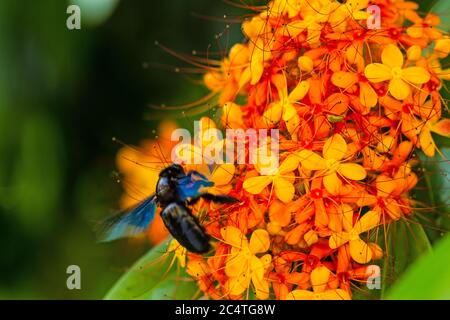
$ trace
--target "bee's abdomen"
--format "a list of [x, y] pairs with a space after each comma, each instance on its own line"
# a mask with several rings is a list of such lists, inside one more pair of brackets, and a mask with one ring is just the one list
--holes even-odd
[[183, 204], [177, 203], [171, 203], [162, 211], [161, 215], [166, 227], [175, 239], [188, 250], [194, 253], [200, 253], [200, 254], [208, 252], [210, 248], [209, 242], [210, 238], [198, 221], [192, 214], [190, 210]]

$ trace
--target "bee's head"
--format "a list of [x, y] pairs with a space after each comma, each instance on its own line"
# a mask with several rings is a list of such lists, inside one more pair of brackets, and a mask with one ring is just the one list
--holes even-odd
[[178, 164], [171, 164], [171, 165], [162, 170], [159, 175], [161, 177], [180, 177], [184, 175], [186, 175], [182, 166]]

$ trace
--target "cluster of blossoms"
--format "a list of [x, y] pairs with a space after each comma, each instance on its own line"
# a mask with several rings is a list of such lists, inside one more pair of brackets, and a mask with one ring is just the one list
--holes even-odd
[[353, 283], [365, 282], [372, 275], [370, 266], [383, 256], [383, 251], [377, 244], [377, 231], [392, 222], [411, 215], [414, 205], [409, 193], [419, 180], [413, 170], [417, 161], [412, 154], [418, 149], [431, 158], [438, 151], [431, 133], [450, 136], [450, 120], [442, 118], [443, 100], [439, 92], [443, 80], [450, 80], [450, 73], [440, 67], [440, 60], [450, 53], [450, 38], [439, 30], [439, 18], [431, 13], [423, 17], [417, 14], [417, 4], [400, 0], [373, 0], [369, 3], [380, 7], [381, 25], [379, 29], [369, 29], [366, 25], [368, 0], [349, 0], [342, 2], [331, 0], [273, 0], [265, 8], [254, 8], [258, 13], [241, 25], [247, 41], [235, 45], [217, 69], [209, 68], [204, 77], [205, 85], [217, 95], [222, 111], [221, 123], [215, 124], [209, 119], [201, 119], [210, 126], [239, 129], [280, 129], [280, 166], [269, 175], [260, 175], [261, 164], [186, 165], [186, 169], [194, 169], [208, 176], [216, 184], [209, 192], [235, 196], [241, 203], [230, 205], [217, 205], [201, 200], [192, 210], [199, 216], [207, 232], [215, 239], [213, 252], [203, 256], [188, 253], [173, 240], [170, 247], [174, 250], [179, 262], [198, 283], [205, 295], [211, 298], [241, 299], [255, 296], [259, 299], [351, 299]]

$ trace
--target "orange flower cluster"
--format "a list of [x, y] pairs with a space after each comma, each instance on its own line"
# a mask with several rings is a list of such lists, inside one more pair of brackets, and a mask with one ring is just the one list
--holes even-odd
[[[450, 120], [441, 118], [442, 101], [439, 91], [442, 79], [450, 79], [450, 73], [440, 68], [439, 59], [446, 57], [450, 49], [450, 39], [438, 30], [439, 18], [431, 13], [421, 18], [416, 12], [417, 4], [400, 0], [376, 0], [370, 2], [379, 6], [381, 14], [381, 29], [371, 30], [366, 27], [368, 0], [349, 0], [344, 3], [328, 0], [275, 0], [241, 26], [248, 42], [233, 46], [219, 69], [207, 73], [204, 78], [205, 84], [219, 95], [219, 104], [223, 106], [222, 125], [226, 128], [276, 128], [281, 130], [281, 165], [271, 176], [260, 175], [258, 165], [237, 165], [232, 174], [233, 190], [230, 194], [240, 199], [242, 204], [215, 210], [211, 207], [205, 222], [206, 230], [218, 240], [214, 254], [207, 258], [188, 254], [187, 271], [198, 280], [205, 294], [214, 298], [243, 298], [253, 294], [260, 299], [349, 299], [352, 295], [350, 281], [363, 281], [370, 276], [368, 265], [384, 255], [376, 242], [376, 232], [379, 227], [411, 214], [413, 204], [407, 193], [417, 184], [412, 153], [418, 147], [430, 158], [437, 149], [433, 141], [431, 131], [448, 137], [450, 130]], [[239, 97], [245, 97], [245, 105], [238, 105]]]
[[[439, 61], [450, 53], [450, 38], [439, 30], [439, 18], [431, 13], [423, 17], [416, 14], [417, 4], [401, 0], [374, 0], [370, 2], [381, 9], [381, 28], [370, 30], [366, 25], [368, 0], [272, 0], [265, 8], [252, 8], [259, 12], [241, 25], [247, 41], [232, 47], [228, 55], [215, 70], [208, 69], [204, 77], [205, 85], [217, 94], [222, 111], [221, 125], [225, 128], [280, 129], [280, 166], [270, 175], [260, 175], [260, 165], [218, 165], [210, 173], [211, 165], [200, 170], [213, 177], [221, 191], [241, 200], [238, 204], [218, 206], [200, 201], [193, 212], [199, 214], [207, 232], [216, 240], [213, 252], [204, 256], [195, 255], [180, 249], [174, 249], [180, 263], [197, 282], [205, 295], [211, 298], [237, 299], [255, 297], [261, 299], [348, 299], [352, 297], [351, 283], [364, 283], [371, 275], [371, 263], [383, 257], [383, 251], [377, 244], [377, 229], [412, 214], [414, 204], [408, 194], [418, 181], [413, 169], [415, 162], [413, 151], [418, 149], [431, 158], [437, 150], [431, 132], [449, 137], [450, 120], [442, 118], [442, 99], [439, 92], [443, 80], [450, 80], [450, 72], [442, 69]], [[178, 248], [174, 239], [170, 248]]]

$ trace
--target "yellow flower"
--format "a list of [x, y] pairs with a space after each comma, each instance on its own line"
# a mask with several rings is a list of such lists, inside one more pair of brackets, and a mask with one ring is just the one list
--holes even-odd
[[255, 288], [256, 294], [259, 299], [267, 299], [269, 295], [269, 284], [265, 277], [265, 273], [271, 262], [271, 254], [266, 254], [259, 258], [255, 254], [264, 253], [270, 248], [270, 238], [268, 232], [262, 229], [255, 230], [251, 236], [250, 241], [248, 241], [244, 234], [237, 228], [232, 226], [228, 226], [221, 229], [221, 234], [225, 243], [231, 245], [231, 251], [225, 263], [225, 273], [230, 278], [228, 282], [229, 293], [232, 295], [240, 295], [248, 289], [251, 281]]
[[293, 22], [286, 25], [286, 31], [288, 36], [292, 38], [296, 37], [305, 30], [307, 30], [307, 36], [306, 41], [312, 46], [317, 46], [320, 42], [320, 37], [323, 27], [323, 23], [327, 22], [331, 13], [335, 10], [337, 4], [329, 0], [322, 0], [314, 2], [306, 2], [306, 5], [302, 6], [301, 13], [303, 20], [298, 20]]
[[[348, 227], [348, 223], [343, 224], [345, 231], [334, 233], [330, 236], [329, 245], [331, 249], [335, 249], [349, 242], [349, 246], [351, 257], [357, 262], [363, 264], [368, 263], [372, 258], [372, 251], [366, 242], [360, 239], [360, 234], [368, 231], [379, 225], [380, 221], [380, 213], [376, 211], [369, 211], [360, 218], [351, 229]], [[351, 221], [352, 216], [348, 215], [344, 219]]]
[[295, 192], [293, 181], [295, 178], [293, 171], [297, 169], [299, 162], [296, 156], [292, 155], [285, 159], [278, 169], [275, 169], [272, 175], [257, 176], [248, 178], [244, 181], [243, 188], [248, 192], [252, 194], [260, 194], [267, 185], [272, 184], [272, 186], [278, 199], [285, 203], [287, 203], [293, 199]]
[[298, 15], [302, 7], [304, 7], [304, 6], [307, 1], [305, 0], [275, 0], [271, 2], [268, 4], [269, 8], [268, 13], [269, 13], [271, 17], [278, 17], [288, 13], [288, 18], [292, 18]]
[[264, 113], [264, 118], [268, 123], [269, 125], [273, 125], [277, 123], [282, 119], [285, 121], [288, 121], [298, 114], [294, 104], [305, 97], [309, 90], [310, 86], [309, 81], [300, 81], [294, 89], [288, 94], [287, 83], [286, 75], [284, 73], [275, 75], [272, 80], [277, 88], [280, 99], [279, 101], [272, 104]]
[[338, 174], [345, 178], [352, 180], [363, 180], [366, 176], [366, 171], [361, 165], [354, 163], [342, 163], [342, 160], [347, 152], [347, 144], [342, 136], [338, 134], [335, 134], [326, 141], [323, 150], [323, 157], [312, 151], [306, 149], [301, 151], [297, 154], [303, 167], [309, 170], [317, 171], [318, 170], [325, 171], [323, 181], [324, 186], [329, 193], [333, 194], [337, 194], [341, 191], [342, 183], [337, 174]]
[[430, 79], [430, 74], [423, 67], [411, 67], [403, 68], [404, 59], [402, 53], [398, 47], [392, 44], [383, 49], [381, 57], [382, 63], [373, 63], [366, 66], [365, 71], [365, 75], [368, 80], [375, 83], [381, 82], [389, 80], [389, 91], [396, 99], [401, 100], [405, 99], [411, 92], [409, 83], [418, 84], [422, 84], [428, 82]]
[[365, 9], [368, 7], [368, 0], [348, 0], [344, 3], [339, 5], [339, 6], [331, 15], [330, 22], [333, 28], [333, 29], [337, 30], [342, 31], [346, 30], [347, 24], [347, 20], [350, 18], [355, 21], [367, 19], [369, 16]]
[[369, 112], [370, 108], [374, 107], [378, 101], [378, 96], [375, 91], [367, 81], [361, 81], [357, 74], [350, 72], [342, 71], [338, 71], [332, 74], [331, 80], [334, 85], [345, 90], [347, 90], [357, 83], [359, 84], [360, 90], [360, 97], [359, 97], [361, 104], [369, 109], [367, 113]]
[[331, 272], [324, 266], [320, 266], [316, 268], [311, 272], [310, 280], [312, 285], [313, 291], [303, 290], [298, 289], [294, 290], [287, 294], [287, 299], [290, 300], [350, 300], [350, 296], [345, 290], [341, 289], [330, 289], [326, 290], [327, 285], [330, 277]]

